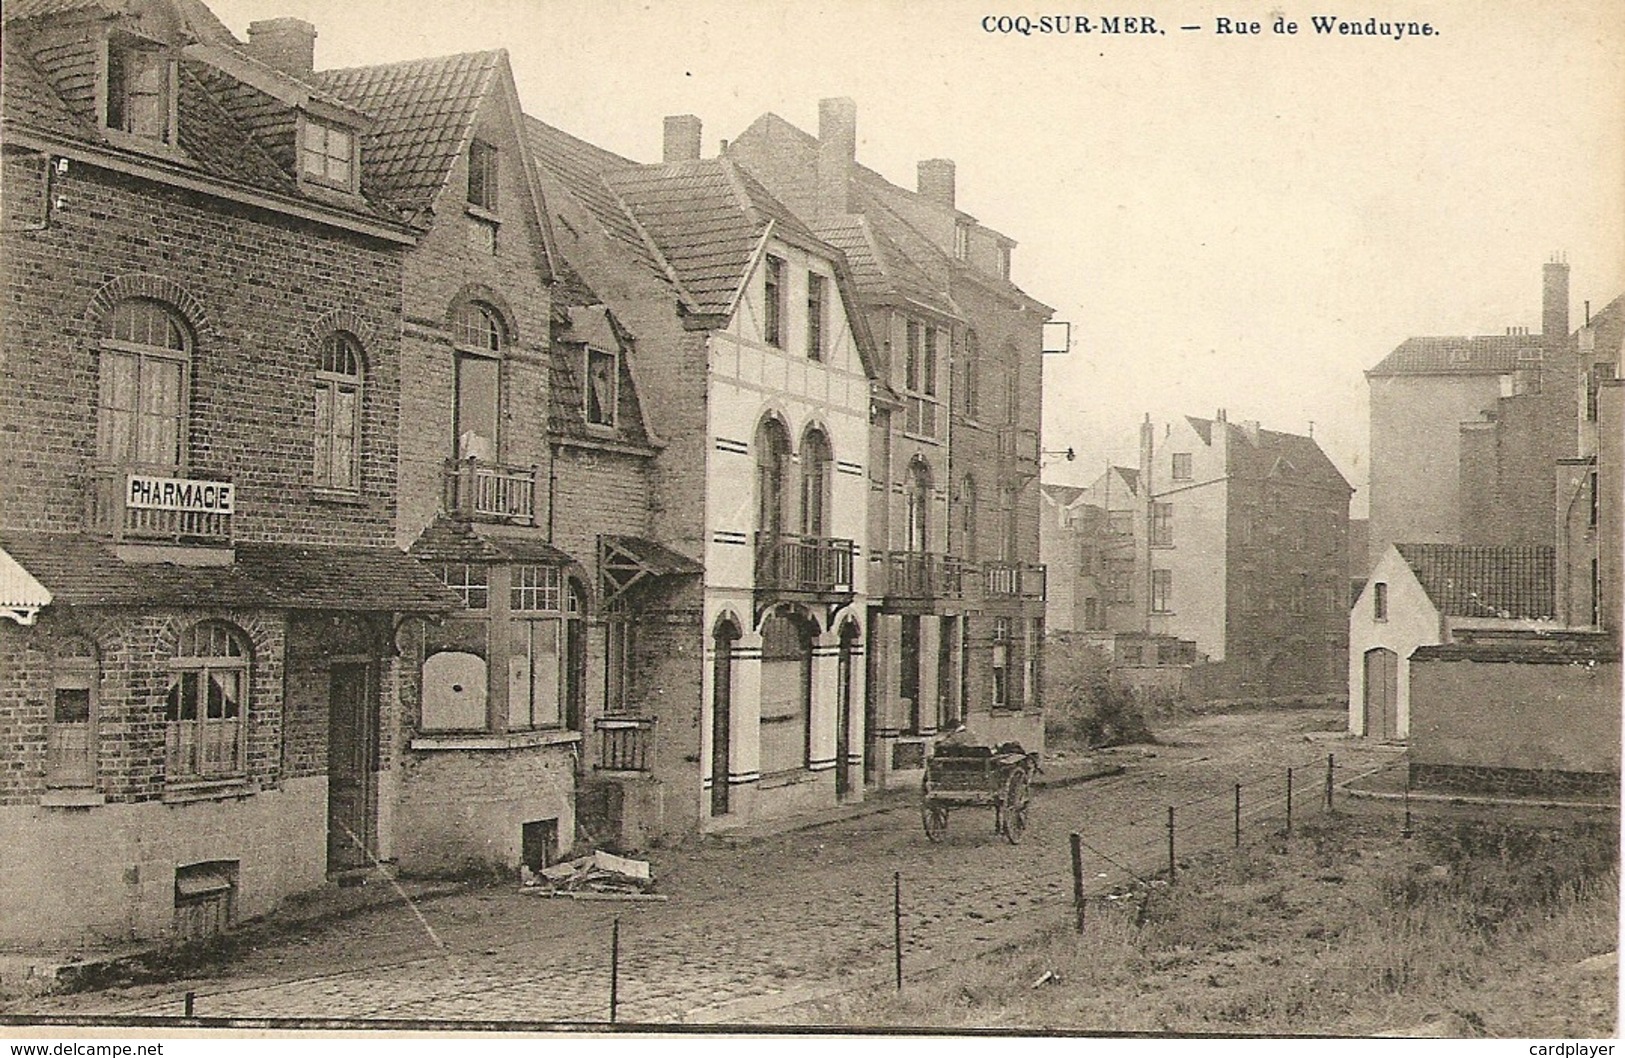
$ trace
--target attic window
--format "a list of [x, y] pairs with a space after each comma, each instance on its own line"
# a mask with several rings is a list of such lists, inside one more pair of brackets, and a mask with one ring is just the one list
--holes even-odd
[[467, 200], [469, 204], [490, 212], [495, 212], [497, 208], [497, 166], [498, 152], [495, 146], [475, 139], [470, 146], [469, 159]]
[[301, 175], [303, 179], [347, 191], [354, 191], [356, 140], [350, 130], [321, 122], [305, 116], [303, 120], [301, 143]]
[[615, 353], [589, 347], [585, 351], [585, 375], [584, 414], [587, 424], [608, 427], [615, 427], [618, 389], [618, 359]]
[[1002, 245], [999, 252], [1000, 278], [1008, 281], [1011, 277], [1011, 247], [1008, 245]]
[[108, 130], [171, 145], [174, 140], [175, 63], [157, 45], [114, 36], [108, 43], [104, 125]]

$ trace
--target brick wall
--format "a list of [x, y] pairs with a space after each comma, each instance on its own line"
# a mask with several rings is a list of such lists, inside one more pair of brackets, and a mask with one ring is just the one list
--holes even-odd
[[552, 465], [553, 518], [552, 543], [582, 563], [591, 573], [597, 570], [597, 536], [603, 534], [648, 535], [648, 458], [638, 455], [560, 445]]
[[[5, 527], [76, 532], [82, 525], [87, 477], [97, 457], [98, 356], [105, 314], [123, 297], [159, 297], [185, 316], [194, 337], [189, 388], [187, 473], [230, 477], [238, 486], [233, 531], [237, 539], [374, 545], [387, 541], [395, 488], [395, 425], [398, 404], [399, 267], [398, 252], [381, 243], [312, 226], [296, 227], [255, 211], [225, 207], [194, 195], [76, 164], [52, 180], [61, 204], [44, 230], [6, 235], [5, 397], [0, 402], [0, 433], [11, 456], [0, 470], [0, 509]], [[326, 502], [312, 493], [314, 418], [313, 378], [321, 335], [333, 326], [355, 331], [365, 353], [362, 486], [357, 502]]]

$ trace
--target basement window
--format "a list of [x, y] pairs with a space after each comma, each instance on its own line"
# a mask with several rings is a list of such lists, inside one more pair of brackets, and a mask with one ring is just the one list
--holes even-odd
[[239, 860], [221, 860], [204, 862], [178, 867], [175, 873], [174, 900], [176, 937], [182, 941], [201, 940], [224, 933], [231, 925], [234, 915], [239, 872]]

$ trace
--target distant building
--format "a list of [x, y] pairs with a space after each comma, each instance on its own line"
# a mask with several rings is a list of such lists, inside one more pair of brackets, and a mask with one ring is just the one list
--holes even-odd
[[1257, 423], [1230, 423], [1222, 411], [1213, 419], [1183, 418], [1159, 431], [1148, 420], [1142, 427], [1139, 468], [1111, 467], [1087, 489], [1049, 492], [1054, 515], [1045, 522], [1055, 562], [1067, 558], [1073, 598], [1051, 598], [1052, 618], [1076, 627], [1190, 640], [1204, 662], [1203, 687], [1216, 697], [1341, 694], [1345, 683], [1348, 591], [1347, 514], [1351, 488], [1312, 438], [1262, 429]]
[[1569, 268], [1555, 261], [1543, 266], [1542, 333], [1511, 327], [1503, 336], [1409, 338], [1368, 372], [1371, 441], [1369, 554], [1373, 564], [1393, 542], [1550, 546], [1554, 543], [1549, 501], [1550, 467], [1571, 452], [1577, 392], [1576, 349], [1569, 332]]

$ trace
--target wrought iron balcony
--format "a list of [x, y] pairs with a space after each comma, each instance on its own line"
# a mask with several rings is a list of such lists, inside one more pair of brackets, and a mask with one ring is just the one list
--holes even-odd
[[855, 547], [852, 540], [789, 534], [758, 533], [756, 537], [755, 582], [757, 590], [820, 596], [850, 595], [854, 592], [853, 573]]
[[973, 567], [957, 556], [925, 552], [889, 551], [883, 554], [884, 579], [881, 593], [871, 589], [871, 594], [884, 594], [887, 598], [925, 600], [947, 599], [956, 600], [965, 598]]
[[1001, 561], [984, 562], [983, 570], [985, 591], [988, 597], [1011, 598], [1042, 600], [1046, 598], [1046, 567], [1041, 564]]
[[230, 479], [179, 478], [162, 474], [148, 474], [129, 468], [103, 468], [92, 473], [86, 495], [86, 526], [89, 533], [110, 538], [116, 542], [165, 542], [220, 545], [230, 543], [235, 499], [234, 487]]
[[655, 754], [655, 717], [607, 715], [596, 718], [594, 724], [598, 737], [598, 770], [606, 771], [646, 773], [652, 771]]
[[487, 521], [501, 521], [519, 524], [533, 524], [536, 468], [500, 465], [470, 458], [448, 461], [445, 468], [445, 503], [447, 512], [455, 517]]

